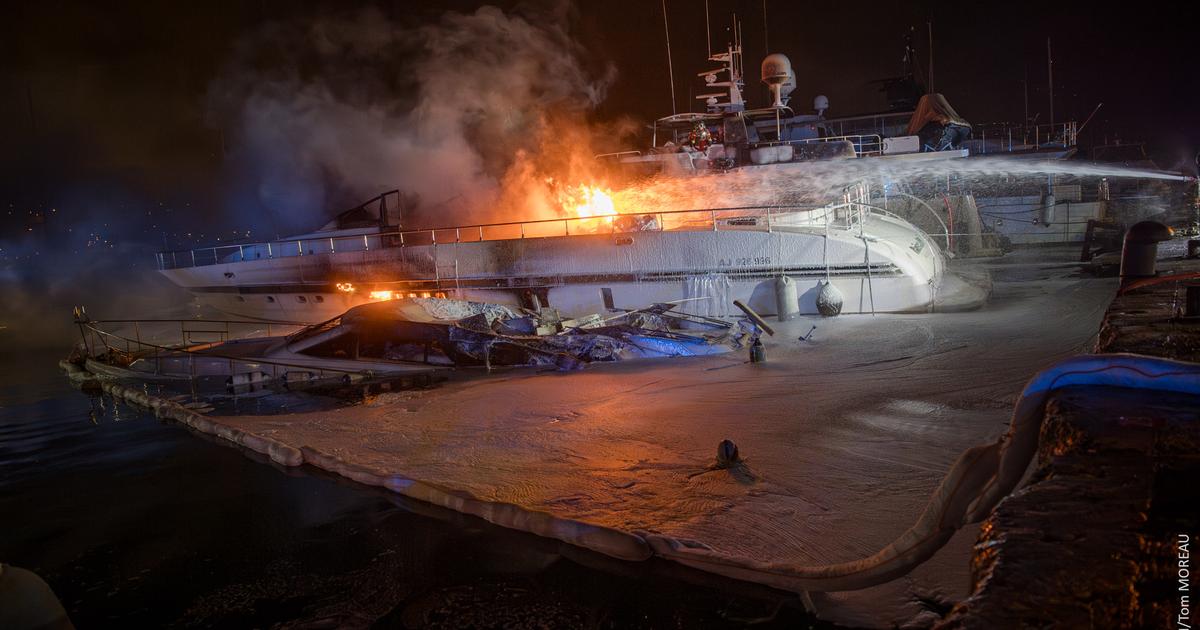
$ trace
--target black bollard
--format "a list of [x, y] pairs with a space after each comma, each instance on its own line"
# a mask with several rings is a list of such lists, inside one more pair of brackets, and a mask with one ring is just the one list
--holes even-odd
[[1152, 277], [1156, 275], [1157, 243], [1171, 239], [1171, 229], [1160, 223], [1152, 221], [1142, 221], [1132, 226], [1125, 235], [1121, 260], [1120, 275], [1122, 280], [1136, 278]]
[[749, 351], [749, 359], [751, 363], [765, 362], [765, 348], [760, 339], [756, 337], [750, 346]]

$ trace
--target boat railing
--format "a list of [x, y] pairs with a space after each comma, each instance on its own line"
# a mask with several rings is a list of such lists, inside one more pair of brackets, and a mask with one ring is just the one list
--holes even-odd
[[[75, 322], [79, 327], [82, 345], [89, 359], [124, 359], [129, 365], [114, 365], [148, 376], [194, 380], [204, 376], [230, 377], [230, 386], [242, 384], [234, 380], [249, 375], [267, 376], [274, 380], [293, 381], [300, 375], [305, 382], [336, 378], [372, 376], [369, 370], [329, 367], [245, 356], [219, 351], [219, 344], [236, 339], [268, 338], [304, 329], [309, 325], [298, 322], [274, 322], [227, 320], [157, 319], [133, 320], [90, 320], [77, 309]], [[136, 369], [131, 366], [140, 360], [147, 369]], [[237, 335], [237, 327], [246, 327], [245, 334]]]
[[752, 144], [751, 148], [787, 145], [791, 146], [843, 142], [849, 142], [853, 147], [857, 157], [869, 157], [883, 155], [882, 137], [878, 134], [850, 134], [835, 136], [795, 140], [757, 142]]
[[830, 132], [839, 135], [848, 135], [876, 133], [883, 137], [904, 135], [912, 116], [912, 112], [908, 111], [840, 118], [822, 121], [822, 126]]
[[638, 157], [642, 156], [642, 151], [638, 150], [627, 150], [625, 151], [613, 152], [598, 154], [595, 155], [593, 159], [597, 160], [614, 159], [619, 159], [625, 157]]
[[1067, 149], [1077, 146], [1078, 134], [1078, 124], [1075, 120], [1061, 123], [1026, 125], [1015, 123], [982, 123], [973, 126], [972, 139], [965, 143], [971, 147], [974, 154], [1018, 152], [1033, 149], [1050, 147]]
[[[178, 346], [190, 346], [206, 343], [219, 343], [237, 339], [246, 339], [260, 337], [270, 337], [294, 332], [309, 325], [303, 322], [268, 320], [155, 319], [114, 319], [96, 320], [88, 318], [84, 311], [76, 311], [76, 324], [90, 328], [103, 329], [106, 334], [124, 337], [130, 335], [128, 343], [133, 345]], [[85, 343], [92, 340], [84, 337]]]
[[349, 236], [337, 236], [217, 246], [187, 250], [159, 252], [156, 256], [159, 269], [189, 268], [258, 260], [353, 252], [367, 253], [384, 249], [506, 240], [662, 231], [711, 230], [734, 229], [752, 224], [771, 228], [775, 215], [817, 210], [827, 206], [809, 205], [772, 205], [644, 212], [592, 217], [575, 217], [402, 231], [380, 232]]

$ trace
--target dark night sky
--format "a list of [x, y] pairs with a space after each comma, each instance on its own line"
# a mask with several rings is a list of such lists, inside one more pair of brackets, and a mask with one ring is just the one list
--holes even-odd
[[[227, 175], [225, 130], [210, 121], [205, 96], [239, 41], [268, 22], [358, 10], [346, 4], [286, 1], [178, 3], [150, 2], [77, 3], [43, 0], [5, 9], [0, 59], [0, 137], [4, 138], [0, 200], [12, 213], [0, 236], [19, 230], [27, 210], [80, 203], [81, 197], [109, 200], [75, 212], [139, 213], [145, 205], [175, 208], [177, 225], [187, 226], [188, 210], [221, 202], [214, 192]], [[1103, 9], [1101, 4], [896, 2], [880, 3], [840, 2], [807, 3], [767, 0], [771, 48], [790, 55], [799, 80], [793, 102], [805, 107], [815, 94], [827, 94], [837, 115], [886, 109], [882, 96], [869, 81], [899, 74], [904, 33], [916, 25], [919, 56], [926, 60], [925, 22], [934, 22], [936, 86], [966, 118], [978, 122], [1021, 119], [1024, 75], [1028, 71], [1030, 112], [1047, 118], [1045, 37], [1055, 38], [1055, 118], [1084, 118], [1100, 100], [1105, 103], [1083, 139], [1086, 144], [1119, 134], [1126, 141], [1145, 140], [1163, 168], [1187, 168], [1200, 143], [1195, 39], [1196, 9], [1125, 3], [1121, 12]], [[670, 112], [661, 3], [654, 1], [577, 2], [570, 12], [570, 29], [589, 55], [587, 63], [597, 72], [612, 63], [618, 75], [596, 117], [602, 119], [628, 114], [643, 122]], [[703, 3], [698, 0], [668, 0], [678, 104], [693, 108], [689, 92], [700, 86], [695, 73], [706, 68]], [[760, 104], [766, 92], [757, 81], [757, 65], [764, 53], [763, 0], [711, 0], [713, 24], [726, 25], [733, 10], [744, 20], [748, 94]], [[447, 10], [472, 10], [479, 2], [413, 2], [374, 3], [397, 24], [419, 24]], [[714, 44], [726, 41], [723, 28], [713, 26]], [[526, 3], [496, 2], [507, 9]]]

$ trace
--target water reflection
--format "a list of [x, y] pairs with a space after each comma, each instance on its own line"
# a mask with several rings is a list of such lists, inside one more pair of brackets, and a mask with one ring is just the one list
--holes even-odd
[[[0, 514], [5, 514], [0, 560], [34, 570], [51, 584], [77, 626], [484, 627], [719, 627], [762, 616], [789, 628], [806, 622], [795, 598], [777, 592], [709, 578], [663, 562], [622, 563], [549, 540], [497, 528], [477, 519], [407, 500], [380, 489], [364, 487], [311, 468], [285, 469], [258, 455], [220, 443], [126, 405], [71, 389], [56, 367], [57, 353], [0, 357]], [[224, 402], [258, 409], [344, 403], [297, 398], [241, 398]]]

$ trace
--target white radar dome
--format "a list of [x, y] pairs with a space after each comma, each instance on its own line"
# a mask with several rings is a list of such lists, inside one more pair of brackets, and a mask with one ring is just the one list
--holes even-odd
[[795, 79], [790, 61], [787, 56], [779, 53], [773, 53], [764, 58], [761, 67], [761, 80], [769, 86], [773, 99], [772, 107], [783, 107], [787, 97], [795, 86]]
[[813, 109], [817, 111], [819, 114], [823, 114], [830, 106], [828, 97], [824, 95], [819, 95], [814, 98], [813, 105]]

